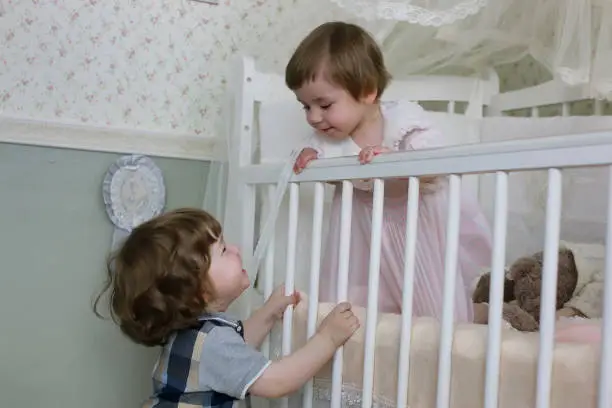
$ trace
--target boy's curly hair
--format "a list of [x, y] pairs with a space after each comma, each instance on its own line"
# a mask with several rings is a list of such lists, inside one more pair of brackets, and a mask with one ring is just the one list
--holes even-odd
[[373, 37], [362, 28], [354, 24], [336, 21], [324, 23], [313, 30], [300, 43], [287, 64], [285, 72], [285, 81], [288, 88], [294, 91], [321, 74], [326, 75], [328, 80], [349, 92], [353, 98], [358, 99], [376, 91], [377, 98], [381, 97], [389, 82], [391, 77], [385, 66], [382, 52]]
[[207, 276], [211, 265], [211, 246], [220, 239], [222, 230], [218, 221], [204, 210], [184, 208], [168, 212], [140, 225], [134, 229], [118, 251], [109, 258], [107, 265], [107, 281], [93, 304], [95, 314], [101, 318], [98, 308], [101, 297], [110, 290], [109, 306], [111, 317], [120, 327], [123, 333], [137, 343], [149, 346], [163, 345], [173, 332], [193, 326], [206, 308], [206, 299], [213, 294], [214, 289]]

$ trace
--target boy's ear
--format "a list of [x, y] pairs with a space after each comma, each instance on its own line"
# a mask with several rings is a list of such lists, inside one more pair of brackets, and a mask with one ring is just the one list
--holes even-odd
[[212, 284], [208, 279], [204, 279], [202, 283], [202, 289], [201, 291], [203, 300], [207, 305], [213, 302], [215, 297], [215, 293], [214, 288]]

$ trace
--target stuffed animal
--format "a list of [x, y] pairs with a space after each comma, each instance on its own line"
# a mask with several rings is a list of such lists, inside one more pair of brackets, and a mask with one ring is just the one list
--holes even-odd
[[[543, 252], [541, 251], [529, 256], [520, 258], [513, 263], [507, 271], [504, 284], [504, 294], [503, 319], [516, 329], [522, 331], [535, 331], [539, 330], [541, 292], [542, 284]], [[558, 258], [558, 272], [556, 306], [556, 310], [562, 309], [572, 297], [578, 281], [578, 272], [573, 252], [567, 248], [560, 248]], [[473, 294], [473, 300], [475, 304], [489, 303], [490, 272], [482, 275]], [[475, 323], [487, 324], [488, 313], [482, 313]]]

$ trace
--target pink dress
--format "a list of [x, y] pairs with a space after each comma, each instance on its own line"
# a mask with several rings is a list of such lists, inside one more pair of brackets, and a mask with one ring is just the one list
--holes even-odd
[[[413, 316], [441, 317], [443, 300], [445, 246], [446, 240], [446, 222], [448, 210], [448, 187], [446, 179], [441, 178], [436, 192], [421, 194], [417, 230], [416, 263], [413, 292]], [[461, 206], [461, 217], [454, 315], [456, 322], [464, 322], [473, 320], [473, 310], [471, 298], [471, 284], [483, 268], [491, 263], [491, 242], [489, 226], [474, 197], [463, 194]], [[407, 195], [401, 197], [385, 198], [382, 232], [379, 298], [379, 312], [401, 313], [402, 299]], [[356, 305], [367, 306], [372, 208], [372, 193], [361, 188], [359, 183], [355, 183], [352, 218], [349, 269], [348, 300]], [[444, 144], [440, 134], [433, 127], [420, 106], [411, 102], [386, 102], [381, 107], [385, 122], [384, 145], [394, 150], [412, 150], [440, 146]], [[334, 193], [328, 234], [321, 267], [320, 288], [320, 301], [325, 302], [336, 302], [337, 279], [339, 256], [341, 199], [342, 187], [338, 186]], [[324, 140], [319, 135], [312, 144], [324, 158], [357, 155], [361, 149], [349, 138], [341, 142]]]

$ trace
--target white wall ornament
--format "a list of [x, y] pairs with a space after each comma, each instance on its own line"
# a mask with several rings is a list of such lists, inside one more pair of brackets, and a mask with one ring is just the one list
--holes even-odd
[[166, 197], [164, 180], [161, 170], [149, 157], [141, 155], [128, 155], [121, 157], [108, 168], [103, 181], [103, 198], [107, 214], [115, 227], [112, 240], [111, 250], [114, 251], [135, 227], [160, 214], [164, 209]]

